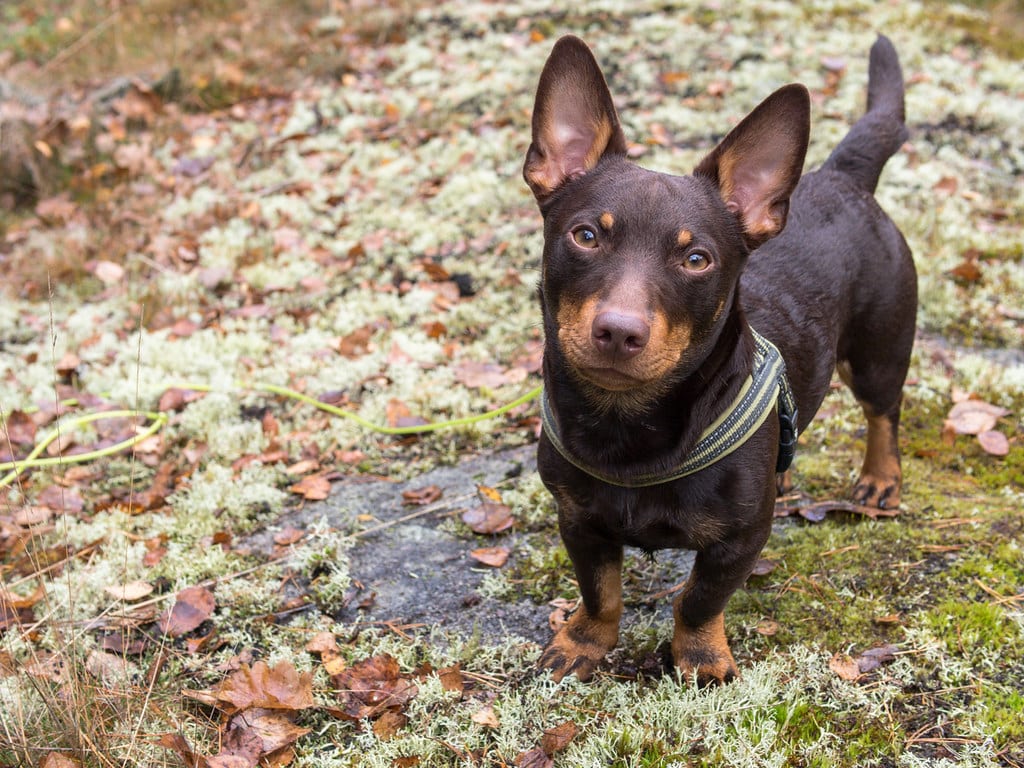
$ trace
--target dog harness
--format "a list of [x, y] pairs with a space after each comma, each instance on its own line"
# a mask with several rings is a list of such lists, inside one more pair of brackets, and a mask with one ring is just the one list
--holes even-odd
[[789, 468], [795, 453], [797, 437], [797, 408], [785, 371], [785, 364], [777, 348], [754, 330], [755, 354], [753, 370], [732, 403], [701, 435], [692, 451], [677, 468], [630, 478], [625, 480], [592, 468], [570, 453], [560, 438], [548, 395], [544, 392], [541, 404], [542, 424], [547, 437], [560, 455], [583, 472], [601, 481], [621, 487], [634, 488], [647, 487], [674, 481], [705, 469], [743, 445], [766, 420], [773, 407], [777, 406], [780, 423], [779, 450], [775, 472], [783, 472]]

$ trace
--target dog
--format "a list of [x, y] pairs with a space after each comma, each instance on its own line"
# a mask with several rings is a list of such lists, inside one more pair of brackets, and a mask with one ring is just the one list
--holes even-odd
[[624, 545], [650, 552], [668, 547], [696, 550], [692, 571], [674, 603], [673, 662], [681, 674], [702, 684], [727, 682], [738, 674], [725, 632], [724, 609], [731, 595], [745, 582], [770, 534], [775, 502], [797, 438], [820, 406], [835, 370], [854, 393], [867, 419], [866, 452], [853, 497], [858, 503], [883, 508], [898, 507], [902, 480], [898, 436], [902, 391], [915, 334], [916, 270], [904, 237], [872, 197], [883, 166], [906, 140], [902, 70], [893, 44], [880, 35], [870, 52], [867, 109], [819, 170], [802, 176], [810, 122], [809, 93], [799, 83], [781, 87], [755, 108], [686, 177], [654, 172], [633, 163], [605, 78], [588, 46], [570, 35], [556, 42], [540, 76], [523, 174], [543, 217], [544, 242], [539, 292], [544, 331], [542, 431], [537, 450], [540, 476], [557, 503], [559, 529], [580, 586], [581, 604], [541, 654], [538, 665], [558, 680], [570, 673], [585, 681], [616, 643], [623, 606], [621, 578]]

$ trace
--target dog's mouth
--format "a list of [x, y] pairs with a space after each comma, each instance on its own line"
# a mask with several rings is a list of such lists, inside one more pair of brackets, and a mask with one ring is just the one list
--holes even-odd
[[645, 380], [626, 373], [614, 367], [587, 367], [578, 369], [579, 375], [589, 383], [602, 389], [614, 392], [634, 390], [646, 384]]

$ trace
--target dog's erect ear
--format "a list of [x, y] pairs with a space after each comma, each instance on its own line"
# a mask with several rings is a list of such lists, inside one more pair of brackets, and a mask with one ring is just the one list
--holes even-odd
[[723, 202], [740, 218], [747, 246], [752, 249], [781, 232], [785, 225], [789, 207], [789, 199], [800, 178], [809, 138], [809, 95], [804, 85], [792, 84], [777, 90], [741, 121], [695, 169], [694, 175], [710, 177], [718, 185]]
[[582, 40], [573, 36], [564, 36], [555, 44], [541, 75], [536, 96], [532, 120], [532, 141], [527, 154], [523, 172], [524, 178], [537, 199], [541, 203], [566, 182], [591, 170], [606, 153], [626, 154], [626, 142], [604, 77], [590, 50]]

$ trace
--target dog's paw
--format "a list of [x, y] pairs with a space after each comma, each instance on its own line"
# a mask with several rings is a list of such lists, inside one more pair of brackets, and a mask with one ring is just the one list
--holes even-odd
[[696, 676], [698, 684], [702, 686], [727, 683], [737, 678], [739, 673], [724, 632], [724, 616], [720, 614], [705, 625], [695, 628], [685, 626], [677, 618], [672, 644], [673, 662], [685, 680], [691, 680]]
[[559, 632], [544, 651], [537, 663], [538, 670], [550, 670], [553, 680], [559, 681], [569, 674], [575, 674], [579, 680], [585, 682], [591, 678], [597, 666], [617, 643], [617, 624], [583, 620], [572, 621], [580, 614], [575, 614]]
[[860, 478], [854, 488], [853, 499], [857, 504], [884, 509], [894, 509], [899, 507], [901, 485], [900, 478], [877, 476], [865, 473]]

